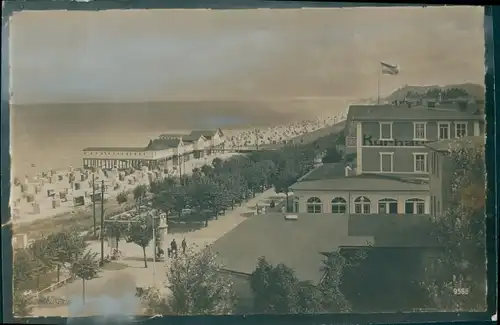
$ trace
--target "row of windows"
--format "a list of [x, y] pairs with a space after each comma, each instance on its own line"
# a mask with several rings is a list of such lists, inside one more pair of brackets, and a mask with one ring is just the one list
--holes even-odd
[[85, 150], [84, 155], [90, 155], [95, 154], [93, 155], [108, 156], [112, 156], [110, 155], [117, 156], [146, 156], [146, 153], [144, 152], [103, 152], [105, 151], [99, 152], [89, 152], [86, 151]]
[[[394, 199], [386, 198], [378, 201], [378, 214], [398, 214], [398, 201]], [[405, 201], [405, 214], [425, 214], [425, 201], [421, 199], [413, 198]], [[356, 214], [371, 214], [371, 202], [367, 197], [361, 196], [354, 199], [354, 209]], [[347, 213], [347, 201], [341, 197], [335, 197], [331, 202], [331, 212], [340, 214]], [[323, 207], [322, 201], [317, 197], [312, 197], [307, 200], [307, 213], [322, 213]]]
[[[380, 152], [380, 172], [394, 172], [394, 152]], [[428, 164], [427, 159], [427, 153], [413, 153], [414, 172], [419, 173], [426, 173]]]
[[[414, 127], [413, 132], [414, 136], [414, 140], [427, 140], [427, 122], [414, 122]], [[393, 140], [393, 122], [380, 122], [380, 140]], [[450, 133], [451, 126], [451, 122], [438, 122], [438, 139], [441, 140], [450, 139], [451, 135]], [[455, 138], [463, 137], [468, 135], [468, 122], [454, 122]]]

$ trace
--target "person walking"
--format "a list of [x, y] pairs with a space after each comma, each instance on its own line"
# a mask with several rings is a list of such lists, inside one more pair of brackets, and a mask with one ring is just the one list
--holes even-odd
[[186, 252], [187, 245], [186, 240], [184, 237], [183, 240], [181, 244], [183, 253], [184, 255]]
[[178, 253], [177, 248], [177, 244], [175, 240], [175, 238], [174, 238], [171, 243], [171, 254], [176, 257], [177, 257]]

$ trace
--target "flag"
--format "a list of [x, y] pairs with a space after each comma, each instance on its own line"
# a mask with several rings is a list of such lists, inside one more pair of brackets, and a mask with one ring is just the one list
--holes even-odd
[[386, 64], [388, 63], [381, 62], [381, 73], [383, 74], [394, 75], [398, 75], [399, 73], [399, 67], [396, 65]]

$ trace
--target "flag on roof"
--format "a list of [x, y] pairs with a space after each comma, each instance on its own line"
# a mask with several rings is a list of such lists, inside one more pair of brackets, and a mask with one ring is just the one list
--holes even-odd
[[381, 73], [383, 74], [394, 75], [398, 75], [399, 73], [399, 67], [396, 65], [389, 64], [387, 63], [381, 62]]

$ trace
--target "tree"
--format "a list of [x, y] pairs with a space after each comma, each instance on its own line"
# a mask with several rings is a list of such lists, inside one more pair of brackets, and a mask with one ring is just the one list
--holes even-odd
[[21, 317], [26, 317], [31, 315], [33, 308], [34, 300], [32, 295], [27, 291], [18, 290], [14, 287], [13, 294], [13, 312], [14, 316]]
[[298, 172], [289, 168], [284, 167], [286, 169], [281, 170], [275, 175], [273, 176], [271, 181], [275, 189], [276, 193], [284, 193], [286, 196], [286, 206], [288, 212], [289, 206], [289, 194], [288, 196], [290, 186], [296, 182], [299, 176]]
[[33, 269], [36, 270], [34, 273], [36, 280], [37, 291], [39, 289], [40, 281], [40, 275], [44, 274], [53, 269], [55, 265], [52, 253], [48, 244], [49, 244], [46, 238], [41, 238], [36, 240], [30, 245], [28, 247], [27, 253], [31, 258], [33, 262]]
[[134, 221], [129, 224], [126, 234], [126, 242], [130, 243], [131, 242], [141, 247], [143, 251], [144, 267], [146, 268], [148, 267], [147, 262], [146, 249], [153, 238], [153, 226], [151, 216], [143, 214], [137, 217]]
[[116, 198], [118, 204], [121, 204], [119, 205], [126, 203], [128, 200], [128, 196], [127, 192], [124, 191], [124, 192], [119, 193]]
[[81, 236], [74, 232], [57, 232], [59, 233], [52, 234], [47, 237], [47, 241], [48, 249], [51, 253], [52, 262], [56, 264], [57, 270], [57, 280], [59, 283], [60, 277], [60, 272], [61, 268], [72, 263], [80, 257], [86, 249], [87, 245]]
[[325, 274], [319, 288], [321, 290], [323, 299], [322, 303], [325, 310], [329, 312], [347, 312], [351, 310], [350, 304], [341, 291], [340, 286], [343, 273], [348, 266], [350, 266], [349, 262], [338, 252], [334, 252], [329, 254], [323, 261], [321, 269]]
[[330, 148], [326, 150], [326, 153], [322, 160], [323, 163], [337, 163], [341, 161], [342, 160], [342, 156], [341, 155], [336, 148]]
[[37, 275], [38, 271], [37, 269], [38, 265], [34, 258], [30, 253], [30, 249], [24, 248], [22, 249], [17, 249], [13, 251], [13, 282], [14, 290], [21, 290], [28, 289], [25, 285], [28, 281], [32, 279]]
[[125, 220], [125, 218], [121, 219], [122, 218], [116, 218], [116, 217], [112, 219], [105, 223], [104, 233], [106, 236], [114, 238], [116, 242], [116, 249], [118, 249], [119, 243], [119, 242], [122, 238], [126, 236], [128, 227], [128, 225], [122, 222], [114, 222], [111, 220]]
[[432, 305], [440, 310], [453, 311], [473, 311], [484, 310], [486, 304], [485, 299], [486, 295], [484, 282], [486, 278], [485, 213], [485, 206], [484, 145], [473, 148], [466, 148], [462, 147], [450, 148], [449, 158], [452, 165], [447, 169], [452, 172], [451, 197], [450, 207], [442, 214], [433, 218], [434, 227], [433, 234], [438, 240], [443, 250], [433, 262], [424, 272], [425, 276], [422, 284], [429, 293]]
[[262, 256], [258, 261], [257, 267], [250, 277], [250, 284], [253, 292], [254, 304], [254, 313], [261, 313], [283, 314], [298, 313], [308, 313], [321, 312], [322, 308], [321, 303], [321, 294], [319, 290], [309, 282], [305, 281], [299, 281], [295, 275], [293, 270], [283, 264], [279, 264], [275, 266], [270, 265]]
[[206, 165], [206, 164], [201, 167], [201, 171], [204, 175], [208, 177], [212, 176], [213, 172], [213, 167], [209, 165]]
[[215, 172], [217, 173], [221, 171], [222, 169], [223, 164], [223, 160], [219, 158], [214, 158], [212, 162], [212, 166], [213, 166]]
[[441, 89], [439, 88], [432, 88], [428, 90], [427, 90], [425, 94], [425, 97], [428, 98], [436, 99], [440, 96], [441, 92]]
[[222, 315], [232, 313], [235, 303], [235, 296], [232, 287], [232, 281], [221, 273], [222, 266], [217, 260], [216, 254], [208, 247], [196, 253], [191, 248], [187, 253], [173, 260], [167, 270], [167, 287], [169, 294], [166, 296], [161, 295], [158, 290], [147, 289], [142, 293], [143, 301], [146, 301], [149, 311], [160, 312], [164, 314], [187, 315]]
[[152, 287], [146, 288], [137, 288], [136, 296], [139, 298], [145, 307], [145, 311], [146, 315], [165, 315], [170, 313], [166, 300], [165, 294], [161, 292], [158, 288]]
[[135, 200], [137, 205], [140, 206], [146, 196], [148, 189], [147, 185], [142, 184], [137, 186], [136, 186], [133, 191], [134, 200]]
[[71, 264], [70, 269], [71, 274], [81, 279], [82, 281], [82, 299], [85, 304], [85, 281], [91, 280], [97, 277], [100, 270], [99, 267], [99, 262], [97, 256], [98, 254], [89, 250], [87, 250], [83, 255]]

